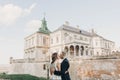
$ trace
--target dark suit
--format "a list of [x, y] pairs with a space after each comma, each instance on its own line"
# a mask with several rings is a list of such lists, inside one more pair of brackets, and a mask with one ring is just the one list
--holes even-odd
[[69, 74], [69, 72], [65, 73], [67, 70], [68, 72], [69, 67], [70, 67], [68, 59], [65, 58], [62, 62], [61, 65], [61, 71], [56, 71], [55, 69], [54, 74], [57, 75], [61, 76], [62, 80], [71, 80]]

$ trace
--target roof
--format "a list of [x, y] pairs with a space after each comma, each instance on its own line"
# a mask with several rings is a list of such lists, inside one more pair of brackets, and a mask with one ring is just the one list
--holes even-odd
[[98, 37], [103, 39], [104, 40], [108, 41], [113, 42], [113, 41], [107, 39], [95, 33], [94, 32], [93, 37]]
[[84, 30], [80, 29], [67, 25], [64, 24], [61, 26], [56, 30], [54, 31], [64, 30], [77, 33], [80, 34], [91, 37], [99, 37], [103, 39], [108, 41], [113, 42], [113, 41], [108, 40], [94, 32], [95, 31], [91, 32], [88, 32]]
[[72, 32], [73, 32], [84, 35], [88, 36], [92, 36], [92, 34], [91, 33], [77, 28], [67, 25], [63, 25], [61, 26], [56, 30], [54, 31], [62, 30], [66, 30]]
[[41, 27], [39, 28], [38, 32], [46, 34], [49, 34], [51, 32], [47, 27], [47, 23], [45, 19], [45, 16], [42, 21]]

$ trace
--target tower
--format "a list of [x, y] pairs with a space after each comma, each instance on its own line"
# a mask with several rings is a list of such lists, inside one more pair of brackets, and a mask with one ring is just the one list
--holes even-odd
[[38, 31], [31, 35], [25, 38], [25, 51], [24, 49], [25, 53], [24, 54], [24, 58], [31, 58], [45, 60], [48, 52], [49, 46], [50, 36], [49, 38], [50, 31], [47, 27], [47, 21], [45, 20], [45, 16], [41, 21], [42, 22], [41, 26]]

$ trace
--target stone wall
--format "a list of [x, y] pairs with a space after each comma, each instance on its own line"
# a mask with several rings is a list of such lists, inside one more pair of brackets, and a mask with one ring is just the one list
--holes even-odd
[[[74, 59], [70, 60], [70, 66], [69, 73], [70, 71], [71, 80], [116, 80], [120, 79], [120, 59], [96, 59], [92, 60], [88, 59], [90, 60], [84, 59]], [[10, 73], [13, 74], [29, 74], [40, 77], [46, 77], [48, 76], [47, 72], [48, 74], [47, 65], [45, 71], [43, 68], [44, 63], [45, 64], [47, 64], [47, 62], [26, 62], [24, 63], [12, 63], [11, 66]]]
[[3, 65], [5, 64], [1, 64], [0, 67], [0, 73], [8, 73], [9, 71], [10, 64], [9, 66], [9, 64]]
[[[46, 64], [48, 63], [44, 62], [39, 62], [41, 63], [12, 63], [11, 65], [10, 74], [28, 74], [40, 77], [46, 77], [47, 79], [47, 65]], [[45, 69], [44, 67], [45, 64]]]
[[96, 60], [81, 60], [77, 61], [79, 60], [70, 61], [70, 65], [71, 65], [70, 69], [69, 73], [70, 72], [71, 79], [74, 80], [116, 80], [120, 79], [120, 59], [101, 59], [103, 60], [99, 59], [100, 60], [94, 59]]

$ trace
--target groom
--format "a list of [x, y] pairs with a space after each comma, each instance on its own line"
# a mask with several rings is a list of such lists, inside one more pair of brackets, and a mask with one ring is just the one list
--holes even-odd
[[66, 54], [67, 53], [63, 52], [60, 54], [60, 58], [64, 60], [62, 61], [61, 66], [61, 71], [56, 71], [55, 69], [54, 74], [57, 75], [61, 76], [62, 80], [71, 80], [70, 77], [68, 70], [70, 66], [69, 62], [67, 58], [65, 58]]

